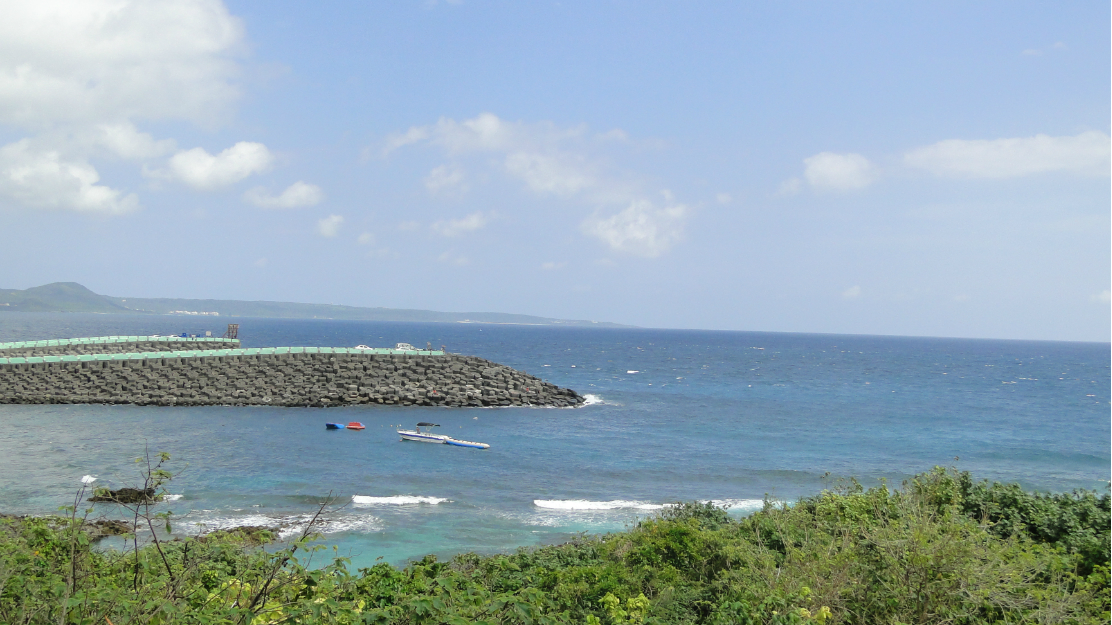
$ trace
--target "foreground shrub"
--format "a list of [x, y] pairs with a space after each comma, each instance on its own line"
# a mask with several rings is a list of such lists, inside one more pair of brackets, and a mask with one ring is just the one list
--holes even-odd
[[[15, 623], [586, 623], [601, 625], [667, 623], [750, 624], [797, 623], [1108, 623], [1109, 496], [1086, 492], [1053, 495], [1028, 493], [1016, 486], [974, 481], [968, 474], [937, 469], [909, 480], [900, 491], [880, 487], [866, 490], [856, 483], [787, 505], [771, 502], [748, 518], [736, 519], [708, 504], [681, 504], [618, 534], [580, 537], [569, 543], [492, 556], [464, 554], [443, 563], [430, 556], [399, 569], [383, 563], [352, 573], [345, 559], [337, 558], [322, 568], [309, 568], [302, 556], [315, 550], [308, 534], [273, 554], [256, 547], [271, 537], [263, 530], [216, 533], [198, 539], [156, 542], [124, 552], [94, 549], [87, 523], [71, 508], [69, 518], [0, 518], [0, 622]], [[168, 519], [143, 509], [133, 524], [133, 531], [149, 518]]]

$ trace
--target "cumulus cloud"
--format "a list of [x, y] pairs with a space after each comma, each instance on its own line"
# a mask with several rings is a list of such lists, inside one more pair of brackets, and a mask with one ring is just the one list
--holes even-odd
[[0, 194], [20, 206], [45, 209], [68, 209], [81, 212], [117, 215], [135, 210], [139, 205], [137, 196], [98, 184], [100, 176], [96, 169], [83, 159], [67, 158], [56, 151], [36, 149], [30, 140], [26, 139], [0, 147]]
[[566, 266], [566, 262], [550, 262], [542, 262], [541, 269], [550, 271], [560, 269]]
[[[53, 158], [60, 186], [7, 182], [0, 189], [0, 196], [21, 207], [52, 207], [117, 214], [138, 207], [137, 199], [100, 184], [94, 161], [105, 158], [141, 161], [144, 174], [152, 171], [150, 159], [160, 159], [178, 150], [174, 139], [154, 137], [136, 127], [137, 121], [186, 121], [208, 129], [228, 119], [239, 96], [237, 59], [243, 52], [244, 28], [220, 0], [169, 0], [163, 3], [138, 0], [40, 0], [6, 4], [0, 26], [0, 124], [25, 133], [35, 149], [24, 150], [22, 140], [7, 146], [8, 170], [46, 172]], [[241, 143], [214, 157], [200, 148], [176, 153], [164, 167], [152, 167], [156, 175], [181, 180], [198, 189], [215, 189], [270, 167], [269, 154], [261, 144]], [[12, 164], [13, 154], [27, 160]]]
[[787, 180], [783, 181], [774, 195], [774, 197], [790, 197], [798, 194], [803, 188], [803, 182], [801, 178], [794, 177]]
[[946, 140], [905, 153], [904, 161], [909, 166], [926, 170], [938, 176], [964, 178], [1004, 179], [1053, 172], [1063, 172], [1091, 176], [1109, 176], [1111, 144], [1108, 135], [1098, 131], [1087, 131], [1074, 136], [1053, 137], [1041, 134], [1033, 137], [990, 140]]
[[454, 237], [481, 229], [487, 224], [489, 217], [481, 212], [477, 212], [460, 219], [452, 220], [444, 220], [438, 221], [432, 224], [432, 229], [439, 234], [446, 237]]
[[357, 239], [357, 242], [361, 245], [371, 245], [376, 241], [374, 234], [369, 232], [362, 232]]
[[465, 175], [463, 171], [457, 167], [446, 165], [442, 165], [435, 168], [428, 174], [424, 180], [425, 186], [431, 194], [436, 194], [452, 190], [464, 191], [466, 187], [465, 182]]
[[331, 215], [322, 219], [317, 222], [317, 231], [320, 236], [331, 238], [337, 236], [340, 228], [345, 220], [343, 216], [337, 215]]
[[862, 290], [860, 286], [855, 285], [844, 290], [842, 294], [843, 299], [855, 299], [861, 296]]
[[1091, 299], [1094, 301], [1107, 304], [1112, 302], [1112, 291], [1106, 289], [1097, 294], [1092, 296]]
[[817, 189], [835, 191], [851, 191], [868, 187], [876, 178], [876, 169], [863, 155], [852, 153], [841, 154], [830, 152], [823, 152], [803, 160], [805, 166], [804, 177], [811, 186]]
[[78, 138], [99, 147], [103, 148], [113, 155], [127, 160], [146, 159], [163, 156], [172, 152], [176, 149], [176, 142], [172, 139], [155, 140], [150, 134], [139, 131], [134, 125], [128, 122], [112, 124], [100, 124], [93, 126], [91, 130]]
[[253, 174], [264, 172], [270, 168], [274, 159], [266, 146], [260, 143], [242, 141], [214, 155], [199, 147], [178, 152], [169, 159], [167, 169], [151, 173], [152, 176], [180, 181], [198, 190], [212, 190], [228, 186], [240, 181]]
[[682, 223], [690, 209], [682, 205], [674, 205], [658, 208], [646, 200], [637, 200], [621, 211], [608, 217], [596, 216], [588, 219], [581, 224], [584, 232], [605, 242], [614, 250], [645, 257], [657, 257], [674, 245], [682, 235]]
[[508, 172], [523, 180], [530, 189], [539, 193], [548, 193], [565, 196], [574, 195], [591, 187], [596, 182], [582, 163], [573, 163], [567, 156], [543, 154], [533, 152], [517, 151], [506, 156], [505, 167]]
[[438, 256], [438, 261], [459, 266], [463, 266], [470, 263], [470, 259], [463, 255], [458, 254], [455, 250], [447, 250]]
[[168, 2], [147, 2], [120, 0], [37, 0], [33, 2], [6, 3], [0, 33], [0, 121], [33, 129], [51, 128], [59, 124], [93, 125], [107, 121], [118, 122], [139, 117], [146, 119], [182, 119], [208, 125], [227, 112], [240, 93], [232, 82], [238, 70], [233, 57], [241, 44], [244, 29], [219, 0], [179, 0]]
[[286, 209], [313, 206], [324, 200], [324, 193], [318, 186], [300, 181], [296, 181], [277, 196], [270, 195], [264, 187], [256, 187], [249, 190], [244, 194], [243, 199], [247, 202], [262, 208], [269, 208]]
[[[489, 112], [461, 122], [443, 117], [436, 124], [411, 128], [404, 132], [387, 137], [382, 152], [384, 156], [405, 146], [426, 144], [438, 147], [453, 161], [481, 154], [481, 167], [493, 162], [502, 173], [522, 183], [525, 189], [539, 195], [575, 201], [591, 208], [593, 215], [582, 223], [583, 232], [598, 238], [615, 250], [643, 256], [658, 256], [681, 238], [684, 222], [690, 211], [667, 197], [663, 207], [655, 207], [634, 176], [615, 174], [600, 153], [604, 146], [627, 142], [625, 132], [616, 129], [602, 134], [590, 134], [585, 126], [560, 127], [550, 122], [527, 123], [505, 121]], [[426, 186], [433, 192], [457, 183], [453, 168], [445, 165], [434, 170], [425, 180]], [[448, 222], [439, 222], [444, 229]]]

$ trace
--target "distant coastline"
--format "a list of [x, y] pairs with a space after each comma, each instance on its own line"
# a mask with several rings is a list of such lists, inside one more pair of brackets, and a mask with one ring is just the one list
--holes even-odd
[[23, 290], [13, 289], [0, 289], [0, 312], [74, 312], [112, 314], [147, 314], [187, 316], [347, 320], [368, 321], [452, 323], [617, 328], [632, 328], [637, 326], [589, 320], [569, 320], [499, 312], [445, 312], [425, 310], [284, 302], [202, 299], [117, 297], [98, 294], [76, 282], [59, 282]]

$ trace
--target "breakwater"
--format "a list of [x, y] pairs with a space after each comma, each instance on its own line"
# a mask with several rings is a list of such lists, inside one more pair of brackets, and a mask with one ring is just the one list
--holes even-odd
[[31, 357], [0, 357], [0, 403], [95, 403], [157, 405], [229, 405], [336, 406], [366, 404], [441, 406], [537, 406], [570, 407], [584, 403], [584, 398], [571, 389], [561, 388], [526, 373], [480, 358], [433, 351], [410, 351], [375, 349], [293, 347], [54, 355]]
[[93, 354], [111, 354], [191, 350], [232, 349], [240, 347], [240, 340], [208, 337], [150, 336], [105, 336], [95, 337], [0, 343], [0, 358]]

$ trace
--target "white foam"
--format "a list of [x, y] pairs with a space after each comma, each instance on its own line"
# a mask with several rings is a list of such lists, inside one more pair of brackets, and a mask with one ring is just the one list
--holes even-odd
[[[215, 517], [179, 524], [196, 532], [226, 530], [238, 527], [257, 526], [276, 528], [280, 539], [289, 539], [299, 536], [313, 518], [313, 514], [282, 516], [250, 515], [224, 517]], [[381, 520], [371, 515], [364, 514], [348, 515], [322, 515], [314, 525], [313, 532], [324, 534], [331, 534], [345, 532], [357, 532], [364, 533], [384, 529]]]
[[97, 477], [92, 475], [86, 475], [81, 478], [81, 482], [84, 484], [90, 484], [95, 481], [96, 481]]
[[704, 501], [704, 503], [709, 503], [721, 508], [726, 508], [732, 511], [754, 511], [762, 509], [764, 504], [764, 499], [717, 499], [715, 500]]
[[419, 496], [401, 495], [380, 497], [370, 496], [352, 495], [352, 502], [357, 505], [361, 506], [384, 505], [405, 505], [428, 504], [434, 505], [450, 501], [449, 499], [429, 496]]
[[176, 501], [182, 498], [184, 496], [181, 494], [169, 494], [164, 496], [164, 500], [167, 501]]
[[636, 374], [640, 372], [637, 370], [627, 370], [626, 374]]
[[625, 509], [648, 510], [659, 510], [670, 504], [656, 504], [638, 501], [621, 500], [603, 501], [575, 500], [533, 500], [534, 505], [541, 508], [560, 510], [612, 510]]
[[599, 405], [603, 405], [620, 406], [620, 403], [606, 400], [595, 394], [584, 394], [583, 396], [585, 400], [582, 406]]
[[[540, 508], [555, 510], [582, 511], [595, 510], [603, 511], [608, 510], [646, 510], [651, 511], [674, 507], [676, 503], [666, 503], [660, 504], [640, 501], [628, 500], [595, 501], [585, 500], [534, 500], [534, 505]], [[720, 508], [725, 508], [736, 511], [753, 511], [761, 509], [764, 503], [763, 499], [716, 499], [703, 501], [700, 503], [708, 503]]]

